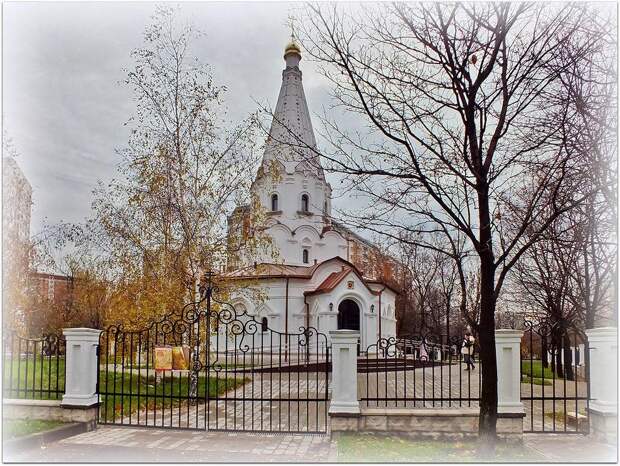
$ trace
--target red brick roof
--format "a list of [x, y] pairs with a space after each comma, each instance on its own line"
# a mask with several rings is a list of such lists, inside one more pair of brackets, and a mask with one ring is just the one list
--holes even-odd
[[[369, 287], [368, 283], [379, 284], [383, 283], [378, 280], [372, 280], [364, 278], [354, 265], [338, 256], [310, 266], [300, 266], [270, 263], [260, 263], [253, 266], [249, 266], [221, 274], [221, 278], [234, 280], [243, 279], [291, 278], [307, 279], [311, 279], [318, 267], [330, 261], [337, 260], [343, 263], [343, 267], [340, 271], [331, 273], [315, 290], [305, 292], [306, 295], [318, 294], [330, 291], [334, 288], [351, 272], [355, 273], [363, 284], [368, 288], [371, 293], [378, 295], [380, 291], [374, 291]], [[391, 289], [397, 293], [399, 292], [386, 284], [386, 287]]]
[[315, 290], [304, 293], [307, 295], [314, 294], [318, 294], [331, 291], [333, 289], [352, 271], [348, 268], [344, 268], [340, 271], [331, 273]]
[[332, 290], [351, 272], [358, 276], [361, 282], [364, 284], [371, 294], [377, 295], [381, 292], [372, 290], [369, 286], [368, 283], [355, 268], [351, 268], [343, 267], [342, 271], [331, 273], [316, 289], [309, 291], [303, 292], [306, 296], [324, 293], [328, 292]]

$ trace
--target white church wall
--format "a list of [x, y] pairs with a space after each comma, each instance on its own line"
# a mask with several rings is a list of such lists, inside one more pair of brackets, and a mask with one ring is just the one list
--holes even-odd
[[[273, 241], [273, 251], [266, 251], [258, 257], [245, 257], [243, 265], [248, 266], [255, 262], [266, 262], [309, 267], [335, 257], [349, 260], [349, 243], [341, 234], [331, 230], [325, 231], [325, 214], [331, 216], [331, 186], [326, 181], [317, 156], [310, 151], [303, 155], [280, 142], [290, 140], [290, 130], [312, 147], [316, 144], [298, 67], [300, 58], [297, 51], [286, 54], [286, 64], [273, 122], [266, 144], [262, 167], [252, 186], [252, 190], [268, 213], [267, 230]], [[360, 328], [362, 347], [377, 341], [379, 320], [382, 328], [382, 336], [394, 336], [395, 322], [393, 315], [395, 294], [387, 289], [382, 295], [381, 302], [386, 312], [379, 316], [379, 297], [369, 289], [355, 273], [350, 273], [333, 289], [325, 293], [305, 297], [304, 291], [313, 291], [331, 274], [342, 270], [343, 262], [335, 260], [319, 266], [311, 279], [290, 279], [282, 278], [261, 280], [256, 286], [268, 299], [263, 303], [252, 303], [237, 296], [239, 301], [258, 322], [266, 317], [269, 329], [278, 332], [298, 333], [300, 327], [313, 326], [326, 335], [338, 325], [338, 306], [346, 298], [356, 302], [360, 310]], [[285, 121], [293, 125], [286, 130], [277, 121]], [[272, 163], [277, 167], [277, 176], [271, 176]], [[272, 195], [277, 195], [277, 205], [272, 206]], [[303, 204], [303, 196], [308, 196], [307, 209]], [[308, 318], [307, 304], [311, 312]]]
[[[273, 249], [276, 254], [276, 260], [266, 251], [253, 259], [257, 262], [277, 262], [292, 265], [312, 266], [317, 262], [321, 262], [334, 257], [339, 256], [346, 260], [348, 246], [345, 239], [337, 233], [328, 232], [321, 238], [319, 231], [313, 225], [304, 225], [297, 228], [294, 232], [285, 225], [279, 224], [274, 224], [267, 229], [267, 233], [271, 236], [273, 243]], [[308, 263], [303, 263], [303, 249], [309, 249]], [[246, 261], [246, 265], [251, 265]]]

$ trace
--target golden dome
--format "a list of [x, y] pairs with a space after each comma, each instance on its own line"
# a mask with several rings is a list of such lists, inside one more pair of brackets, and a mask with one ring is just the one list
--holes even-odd
[[301, 50], [299, 46], [296, 41], [293, 39], [286, 45], [285, 50], [285, 56], [289, 54], [290, 53], [295, 53], [299, 55], [301, 55]]

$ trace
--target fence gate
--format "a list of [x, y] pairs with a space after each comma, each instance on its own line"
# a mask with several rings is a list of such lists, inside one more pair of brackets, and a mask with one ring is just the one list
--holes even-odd
[[170, 428], [278, 432], [326, 432], [330, 364], [327, 337], [313, 328], [299, 328], [299, 332], [286, 334], [271, 329], [263, 319], [259, 320], [245, 311], [238, 311], [231, 305], [217, 301], [212, 295], [214, 290], [208, 286], [199, 302], [189, 304], [179, 312], [170, 314], [141, 331], [126, 331], [119, 326], [109, 326], [100, 337], [98, 390], [100, 403], [98, 423], [107, 424]]
[[545, 321], [537, 323], [526, 321], [521, 347], [521, 399], [524, 405], [526, 416], [524, 420], [524, 432], [537, 433], [576, 433], [585, 434], [589, 433], [588, 404], [589, 393], [588, 352], [587, 339], [582, 333], [562, 322], [551, 324]]

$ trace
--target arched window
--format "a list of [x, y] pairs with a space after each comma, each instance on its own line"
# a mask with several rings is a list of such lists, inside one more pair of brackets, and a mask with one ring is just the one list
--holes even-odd
[[278, 196], [277, 194], [273, 194], [271, 197], [271, 210], [275, 212], [276, 211], [278, 211]]
[[261, 320], [261, 331], [263, 332], [267, 332], [268, 330], [268, 321], [267, 317], [263, 317]]
[[302, 254], [302, 260], [304, 264], [310, 263], [309, 262], [309, 253], [308, 249], [303, 249]]
[[307, 194], [303, 194], [301, 197], [301, 210], [304, 212], [308, 212], [309, 210], [309, 198]]

